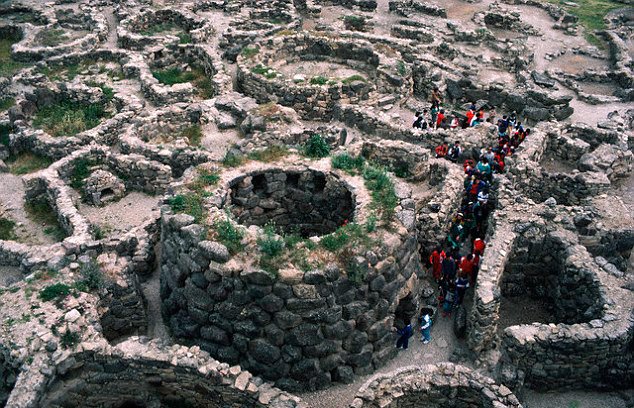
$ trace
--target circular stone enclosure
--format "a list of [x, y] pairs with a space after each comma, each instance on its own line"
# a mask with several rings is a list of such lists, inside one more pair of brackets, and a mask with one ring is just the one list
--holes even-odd
[[273, 224], [284, 233], [297, 233], [304, 237], [324, 235], [333, 232], [348, 221], [352, 221], [355, 210], [355, 198], [347, 184], [332, 174], [309, 169], [303, 170], [289, 170], [272, 169], [250, 173], [230, 181], [230, 195], [233, 214], [242, 225], [262, 225]]

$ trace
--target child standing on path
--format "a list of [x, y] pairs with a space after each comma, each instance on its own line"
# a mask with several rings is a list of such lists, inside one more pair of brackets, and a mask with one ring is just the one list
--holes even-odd
[[430, 332], [432, 323], [430, 316], [427, 314], [425, 314], [422, 319], [421, 332], [422, 336], [421, 340], [423, 344], [427, 344], [430, 342], [431, 338]]

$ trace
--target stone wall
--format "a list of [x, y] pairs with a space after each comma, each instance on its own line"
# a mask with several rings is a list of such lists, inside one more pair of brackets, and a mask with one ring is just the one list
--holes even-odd
[[277, 170], [259, 173], [250, 173], [233, 180], [230, 185], [232, 211], [237, 220], [244, 225], [259, 225], [272, 224], [288, 233], [296, 232], [305, 237], [327, 234], [333, 232], [347, 221], [353, 219], [355, 206], [353, 196], [345, 183], [329, 174], [313, 171], [294, 172]]
[[4, 407], [14, 386], [15, 386], [16, 380], [19, 373], [19, 361], [11, 356], [11, 349], [0, 344], [0, 406]]
[[506, 386], [497, 384], [491, 379], [472, 371], [466, 367], [449, 363], [442, 363], [436, 365], [412, 366], [402, 368], [392, 372], [376, 376], [363, 385], [359, 390], [350, 408], [408, 407], [444, 408], [448, 407], [463, 408], [521, 408], [522, 406], [516, 397]]
[[87, 351], [73, 353], [66, 353], [51, 367], [41, 366], [44, 375], [39, 372], [26, 372], [20, 377], [16, 390], [7, 404], [7, 408], [68, 407], [106, 408], [170, 406], [189, 407], [268, 407], [285, 408], [306, 407], [297, 398], [272, 387], [238, 366], [231, 367], [212, 359], [197, 347], [189, 348], [181, 346], [164, 347], [154, 342], [148, 343], [137, 338], [133, 338], [114, 348], [93, 343]]

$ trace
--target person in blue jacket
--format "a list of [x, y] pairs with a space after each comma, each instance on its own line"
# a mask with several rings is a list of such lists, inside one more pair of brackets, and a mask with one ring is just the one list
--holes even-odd
[[400, 336], [397, 341], [396, 346], [398, 348], [408, 349], [409, 338], [413, 335], [413, 330], [411, 324], [412, 323], [410, 323], [401, 329], [397, 330], [397, 332]]

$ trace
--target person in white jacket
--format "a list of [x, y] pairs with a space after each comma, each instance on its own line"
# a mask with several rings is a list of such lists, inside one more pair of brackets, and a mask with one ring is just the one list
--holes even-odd
[[431, 338], [430, 332], [432, 323], [430, 316], [427, 314], [425, 314], [422, 319], [421, 330], [422, 336], [421, 340], [423, 344], [427, 344], [430, 342]]

